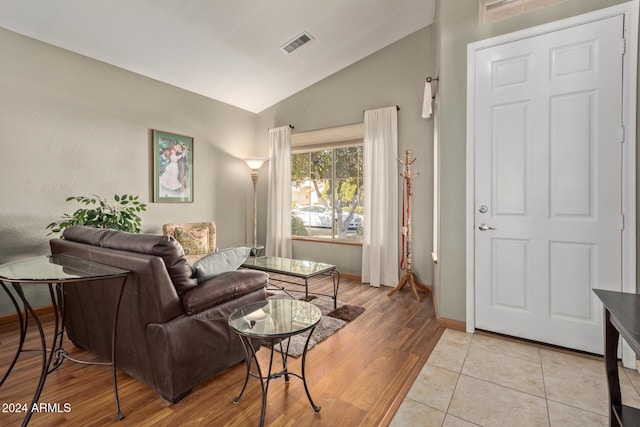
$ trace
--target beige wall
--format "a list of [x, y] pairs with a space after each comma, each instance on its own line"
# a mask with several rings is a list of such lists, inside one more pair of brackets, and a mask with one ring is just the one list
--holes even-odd
[[[46, 225], [77, 207], [64, 201], [67, 196], [97, 194], [109, 197], [116, 193], [138, 194], [148, 205], [148, 211], [142, 214], [143, 232], [159, 233], [164, 222], [214, 219], [218, 228], [218, 245], [223, 247], [251, 240], [252, 194], [250, 172], [240, 157], [268, 155], [267, 128], [292, 122], [301, 131], [362, 121], [363, 110], [396, 104], [400, 106], [399, 133], [401, 154], [408, 147], [419, 159], [413, 168], [422, 174], [415, 179], [414, 212], [414, 267], [423, 282], [428, 282], [431, 276], [429, 258], [431, 249], [432, 123], [420, 117], [424, 78], [431, 73], [431, 30], [427, 28], [396, 43], [257, 115], [25, 37], [0, 28], [0, 51], [4, 54], [0, 71], [0, 141], [4, 154], [0, 159], [0, 175], [2, 179], [0, 213], [0, 263], [49, 253]], [[151, 128], [194, 136], [194, 204], [151, 204]], [[360, 247], [296, 242], [294, 255], [334, 263], [345, 273], [360, 274]], [[268, 163], [262, 167], [258, 188], [259, 239], [264, 243]], [[37, 306], [47, 303], [46, 294], [27, 287], [26, 291]], [[13, 311], [3, 297], [0, 301], [0, 314]]]
[[[418, 157], [411, 170], [421, 174], [413, 180], [414, 194], [412, 199], [413, 257], [413, 269], [423, 283], [430, 283], [431, 274], [432, 216], [432, 164], [433, 160], [432, 147], [433, 124], [431, 119], [420, 118], [425, 78], [433, 73], [431, 27], [426, 27], [356, 63], [267, 109], [259, 114], [256, 139], [266, 154], [268, 145], [267, 128], [291, 123], [297, 132], [362, 122], [364, 110], [396, 105], [401, 106], [398, 115], [399, 157], [404, 158], [405, 149], [411, 150], [411, 157]], [[361, 275], [361, 247], [343, 245], [294, 241], [293, 256], [336, 264], [341, 272]], [[263, 167], [266, 175], [267, 167]]]
[[480, 25], [478, 17], [479, 0], [438, 0], [436, 8], [435, 38], [438, 44], [433, 49], [438, 53], [435, 61], [440, 79], [440, 111], [441, 116], [439, 136], [441, 147], [440, 163], [441, 167], [441, 199], [440, 252], [439, 265], [435, 272], [434, 282], [440, 317], [465, 321], [465, 249], [465, 228], [466, 190], [465, 186], [466, 140], [466, 51], [468, 43], [577, 15], [624, 2], [619, 0], [569, 0], [491, 25]]
[[[252, 184], [248, 167], [239, 158], [254, 155], [257, 115], [4, 30], [0, 28], [0, 51], [3, 57], [0, 72], [0, 183], [0, 263], [49, 253], [46, 225], [78, 207], [64, 201], [67, 196], [96, 194], [111, 197], [116, 193], [138, 194], [148, 205], [148, 211], [142, 215], [143, 232], [160, 233], [162, 223], [176, 221], [215, 220], [218, 231], [218, 244], [223, 247], [249, 240], [251, 235]], [[194, 136], [194, 202], [187, 204], [151, 203], [151, 128]], [[0, 313], [11, 311], [6, 297], [0, 296]]]

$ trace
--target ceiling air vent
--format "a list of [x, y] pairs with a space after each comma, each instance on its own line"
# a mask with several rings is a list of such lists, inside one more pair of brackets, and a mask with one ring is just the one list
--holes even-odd
[[287, 43], [280, 47], [283, 50], [288, 53], [290, 53], [312, 40], [314, 38], [306, 32], [303, 33]]

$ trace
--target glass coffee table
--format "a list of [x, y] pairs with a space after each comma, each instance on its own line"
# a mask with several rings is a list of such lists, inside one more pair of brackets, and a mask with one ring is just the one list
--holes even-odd
[[[266, 410], [267, 394], [271, 380], [284, 376], [288, 384], [290, 375], [302, 379], [309, 402], [315, 412], [319, 412], [321, 408], [314, 403], [310, 394], [306, 380], [306, 356], [310, 338], [321, 317], [321, 312], [318, 307], [307, 302], [293, 299], [270, 299], [270, 300], [255, 302], [234, 311], [229, 318], [229, 325], [233, 331], [239, 335], [245, 352], [246, 368], [245, 380], [239, 395], [233, 399], [234, 404], [238, 402], [244, 393], [250, 376], [260, 380], [262, 387], [262, 400], [260, 426], [264, 425]], [[290, 342], [288, 338], [309, 330], [302, 355], [301, 370], [300, 374], [289, 371], [287, 365], [288, 351]], [[263, 375], [254, 347], [251, 342], [252, 339], [271, 340], [271, 351], [267, 375]], [[280, 352], [282, 356], [282, 367], [280, 371], [274, 372], [274, 352], [276, 344], [280, 346]], [[257, 373], [251, 372], [251, 366], [254, 361]]]
[[[289, 276], [291, 280], [276, 276], [270, 274], [270, 278], [269, 282], [278, 289], [287, 292], [303, 292], [288, 289], [274, 283], [286, 283], [304, 287], [305, 296], [308, 298], [309, 294], [333, 297], [335, 310], [337, 307], [337, 298], [340, 279], [340, 275], [335, 265], [309, 261], [267, 256], [253, 258], [247, 258], [241, 266], [245, 268], [259, 270], [284, 276]], [[333, 286], [333, 295], [313, 292], [309, 292], [309, 286], [317, 284], [325, 280], [332, 280]]]

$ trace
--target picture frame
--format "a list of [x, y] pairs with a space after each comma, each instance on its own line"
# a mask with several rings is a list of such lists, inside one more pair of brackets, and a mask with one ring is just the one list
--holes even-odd
[[188, 136], [152, 129], [152, 157], [153, 166], [152, 170], [153, 192], [153, 202], [182, 203], [188, 203], [193, 202], [194, 139]]

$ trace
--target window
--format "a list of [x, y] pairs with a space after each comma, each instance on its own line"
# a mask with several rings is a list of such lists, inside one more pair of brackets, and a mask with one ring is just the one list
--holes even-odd
[[363, 210], [363, 148], [362, 140], [334, 147], [311, 149], [297, 149], [292, 146], [292, 236], [329, 240], [343, 240], [357, 242], [362, 242]]

